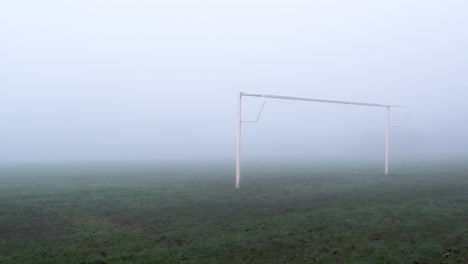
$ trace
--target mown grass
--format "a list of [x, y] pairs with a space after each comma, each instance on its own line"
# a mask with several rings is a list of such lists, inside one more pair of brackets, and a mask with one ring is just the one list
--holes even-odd
[[380, 167], [365, 165], [328, 164], [311, 166], [299, 165], [258, 165], [245, 168], [241, 189], [234, 189], [233, 167], [218, 163], [208, 164], [182, 163], [158, 164], [94, 164], [18, 166], [4, 166], [0, 168], [0, 263], [264, 263], [468, 263], [468, 249], [466, 239], [468, 216], [468, 167], [458, 162], [432, 163], [403, 164], [388, 176], [383, 175]]

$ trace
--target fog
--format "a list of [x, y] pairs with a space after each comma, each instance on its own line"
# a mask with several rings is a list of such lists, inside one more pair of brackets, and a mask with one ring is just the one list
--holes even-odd
[[[236, 151], [237, 99], [239, 91], [369, 102], [409, 106], [410, 117], [404, 127], [391, 127], [390, 159], [468, 158], [468, 109], [466, 105], [468, 77], [468, 3], [464, 1], [359, 1], [268, 1], [264, 0], [204, 1], [109, 1], [8, 1], [0, 2], [0, 143], [0, 163], [23, 162], [189, 159], [193, 160], [234, 159]], [[272, 159], [279, 158], [302, 159], [383, 159], [385, 134], [385, 108], [380, 108], [268, 99], [258, 123], [243, 123], [243, 153], [245, 159]], [[256, 118], [262, 98], [243, 98], [244, 119]], [[407, 108], [392, 109], [392, 125], [404, 123]]]

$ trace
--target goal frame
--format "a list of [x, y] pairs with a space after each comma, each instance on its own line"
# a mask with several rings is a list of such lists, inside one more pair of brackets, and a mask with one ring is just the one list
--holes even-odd
[[[350, 101], [337, 100], [314, 98], [301, 97], [270, 94], [251, 93], [245, 92], [238, 92], [237, 133], [237, 144], [236, 167], [236, 188], [240, 188], [241, 172], [241, 143], [242, 122], [257, 122], [259, 119], [266, 101], [266, 98], [279, 99], [291, 100], [304, 101], [324, 103], [343, 104], [375, 107], [386, 108], [386, 125], [385, 148], [385, 166], [384, 171], [386, 176], [389, 172], [389, 145], [390, 121], [390, 112], [392, 107], [406, 107], [408, 106], [393, 105], [373, 103]], [[242, 96], [257, 97], [263, 97], [263, 103], [258, 114], [257, 118], [254, 120], [242, 120]], [[406, 119], [407, 121], [409, 114]]]

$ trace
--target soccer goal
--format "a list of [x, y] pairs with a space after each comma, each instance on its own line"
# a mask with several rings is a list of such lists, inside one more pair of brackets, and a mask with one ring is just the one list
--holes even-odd
[[[372, 103], [361, 102], [347, 101], [324, 99], [312, 98], [289, 96], [266, 94], [249, 93], [243, 92], [239, 92], [238, 97], [238, 106], [237, 129], [237, 145], [236, 168], [236, 188], [240, 188], [241, 172], [241, 126], [243, 122], [257, 122], [259, 119], [261, 114], [267, 98], [290, 100], [306, 101], [324, 103], [340, 104], [355, 105], [365, 106], [386, 108], [386, 126], [385, 149], [385, 169], [384, 167], [385, 174], [389, 174], [389, 143], [390, 121], [390, 111], [392, 107], [408, 107], [406, 106], [392, 105]], [[262, 98], [263, 102], [259, 112], [255, 120], [242, 120], [242, 96], [258, 97]], [[404, 122], [404, 124], [399, 126], [404, 126], [409, 116], [409, 113]]]

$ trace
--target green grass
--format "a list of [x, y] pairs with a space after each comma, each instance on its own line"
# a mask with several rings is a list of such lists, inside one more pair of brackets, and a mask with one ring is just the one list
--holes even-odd
[[234, 175], [232, 166], [218, 163], [208, 164], [183, 163], [155, 164], [144, 163], [126, 164], [97, 164], [6, 166], [0, 167], [0, 263], [275, 263], [468, 263], [467, 231], [468, 227], [468, 166], [455, 162], [433, 162], [400, 165], [392, 170], [396, 173], [384, 176], [380, 167], [370, 165], [328, 164], [309, 166], [295, 164], [246, 166], [241, 189], [234, 189]]

